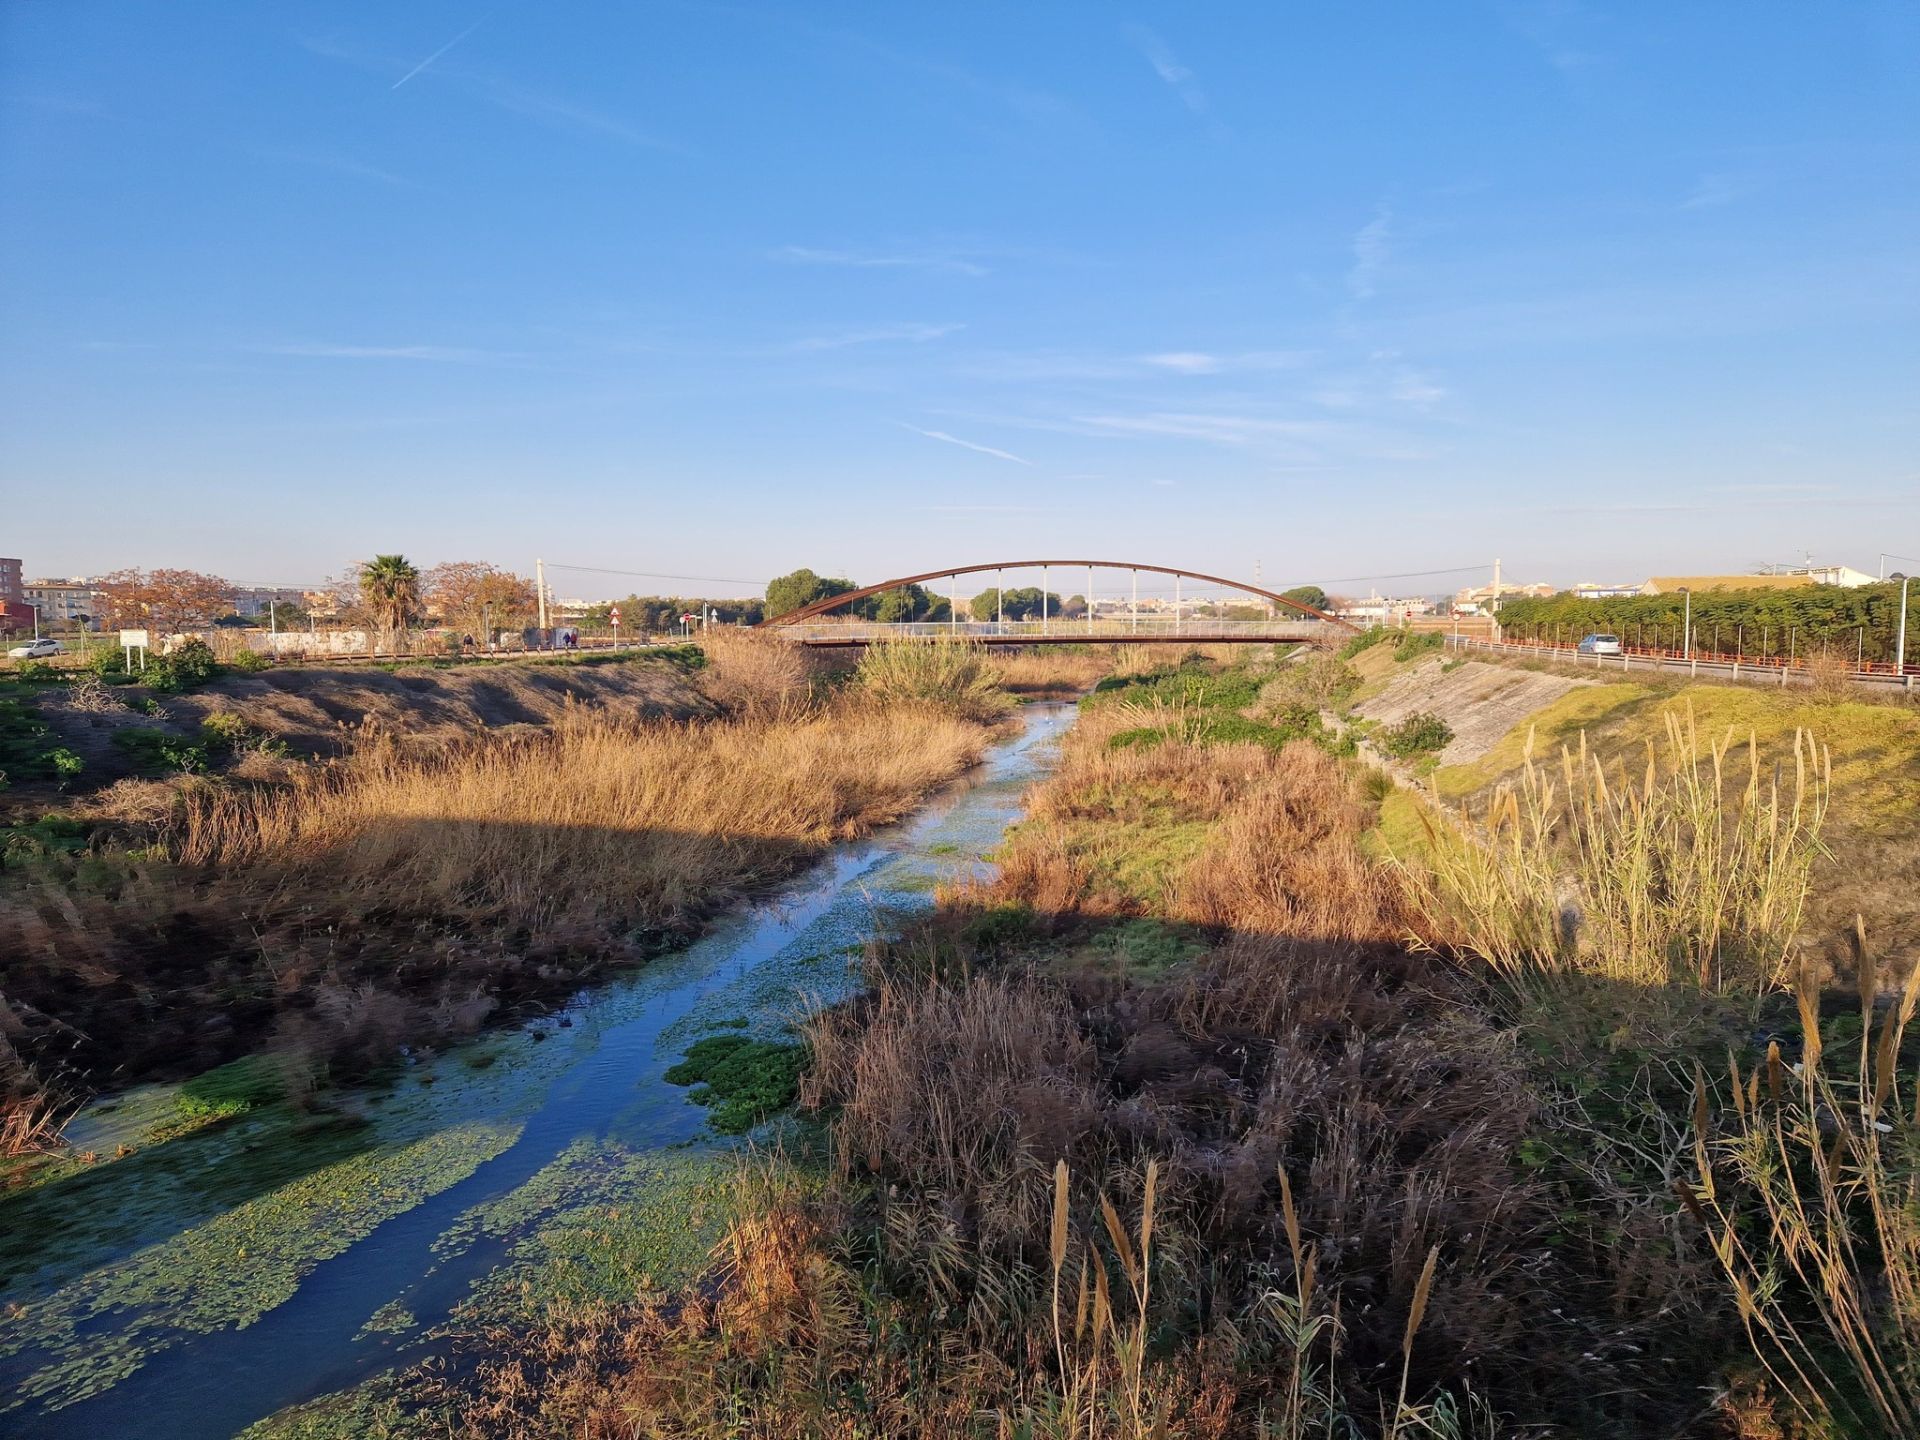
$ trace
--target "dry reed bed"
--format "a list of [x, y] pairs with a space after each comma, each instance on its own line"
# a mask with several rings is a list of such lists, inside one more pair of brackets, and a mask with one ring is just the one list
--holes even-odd
[[978, 760], [987, 736], [979, 726], [929, 706], [849, 704], [777, 722], [757, 717], [693, 724], [631, 724], [583, 711], [565, 718], [548, 732], [421, 756], [378, 742], [340, 765], [309, 772], [287, 789], [268, 792], [216, 790], [191, 794], [178, 838], [178, 855], [188, 865], [299, 876], [299, 885], [351, 892], [362, 905], [542, 929], [563, 925], [672, 926], [734, 892], [780, 874], [810, 852], [894, 819]]
[[15, 1046], [50, 1079], [55, 1069], [125, 1077], [211, 1064], [278, 1032], [332, 1054], [373, 1061], [403, 1039], [472, 1029], [495, 1007], [565, 992], [608, 965], [637, 959], [732, 896], [803, 864], [832, 842], [895, 818], [979, 759], [991, 732], [930, 704], [875, 704], [857, 693], [829, 706], [782, 699], [715, 722], [645, 724], [580, 709], [545, 731], [486, 738], [431, 752], [374, 736], [346, 760], [307, 769], [285, 787], [191, 787], [169, 831], [172, 860], [96, 860], [22, 879], [0, 896], [0, 943]]
[[[1013, 840], [993, 886], [946, 896], [937, 915], [877, 955], [871, 995], [814, 1021], [806, 1099], [828, 1115], [836, 1175], [825, 1194], [755, 1179], [719, 1269], [676, 1307], [567, 1320], [484, 1370], [468, 1416], [484, 1434], [830, 1435], [1261, 1436], [1494, 1433], [1461, 1384], [1538, 1414], [1576, 1394], [1626, 1417], [1634, 1361], [1619, 1344], [1594, 1355], [1596, 1331], [1630, 1332], [1632, 1323], [1584, 1309], [1541, 1238], [1551, 1215], [1514, 1161], [1537, 1104], [1507, 1039], [1474, 1013], [1459, 975], [1400, 943], [1408, 918], [1396, 886], [1368, 867], [1359, 846], [1370, 816], [1348, 773], [1312, 746], [1107, 749], [1104, 722], [1089, 714]], [[1117, 917], [1205, 926], [1212, 948], [1163, 973], [1127, 973], [1080, 962]], [[1114, 893], [1101, 876], [1116, 813], [1138, 832], [1199, 827], [1198, 850], [1169, 858], [1159, 899]]]

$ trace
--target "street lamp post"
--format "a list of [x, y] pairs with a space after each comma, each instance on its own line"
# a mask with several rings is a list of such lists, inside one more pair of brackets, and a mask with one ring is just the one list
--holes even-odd
[[1683, 658], [1690, 659], [1691, 646], [1690, 605], [1691, 600], [1690, 587], [1681, 587], [1681, 592], [1684, 598], [1683, 641]]
[[1900, 571], [1887, 578], [1900, 580], [1901, 584], [1896, 644], [1896, 674], [1904, 676], [1904, 655], [1908, 590], [1910, 577]]

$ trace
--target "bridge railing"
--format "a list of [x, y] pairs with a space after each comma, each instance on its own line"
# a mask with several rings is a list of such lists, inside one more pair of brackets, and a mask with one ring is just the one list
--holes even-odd
[[887, 623], [856, 620], [809, 620], [779, 627], [772, 632], [799, 640], [878, 641], [897, 639], [1009, 639], [1030, 638], [1114, 640], [1131, 639], [1144, 644], [1225, 636], [1241, 639], [1271, 639], [1277, 642], [1342, 638], [1351, 633], [1329, 622], [1308, 619], [1255, 621], [1142, 615], [1138, 617], [1075, 617], [1014, 621], [905, 622]]

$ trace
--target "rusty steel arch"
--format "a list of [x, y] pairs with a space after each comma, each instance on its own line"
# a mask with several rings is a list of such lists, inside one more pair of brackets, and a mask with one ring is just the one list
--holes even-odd
[[807, 621], [830, 611], [886, 591], [932, 580], [996, 571], [1059, 567], [1080, 567], [1163, 574], [1219, 585], [1253, 595], [1313, 618], [1329, 622], [1357, 632], [1360, 628], [1345, 620], [1260, 587], [1227, 578], [1171, 567], [1140, 563], [1073, 559], [1006, 562], [945, 568], [914, 575], [899, 577], [812, 602], [795, 610], [760, 622], [763, 629]]

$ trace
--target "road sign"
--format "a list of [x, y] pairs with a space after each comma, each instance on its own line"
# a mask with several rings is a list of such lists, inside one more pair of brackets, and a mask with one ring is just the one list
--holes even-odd
[[616, 605], [610, 608], [610, 622], [613, 628], [617, 630], [620, 624], [620, 608]]

